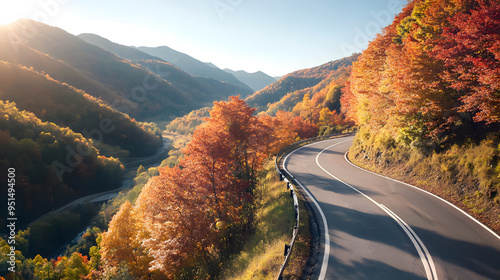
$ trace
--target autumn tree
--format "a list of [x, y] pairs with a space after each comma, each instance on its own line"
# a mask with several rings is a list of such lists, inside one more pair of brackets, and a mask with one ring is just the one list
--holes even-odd
[[[237, 175], [239, 178], [251, 181], [255, 179], [255, 171], [260, 168], [262, 163], [267, 156], [269, 151], [269, 144], [271, 140], [271, 128], [264, 125], [253, 114], [255, 109], [248, 106], [244, 101], [237, 97], [230, 97], [228, 102], [214, 102], [214, 106], [210, 112], [210, 118], [207, 119], [207, 125], [212, 127], [214, 133], [220, 133], [222, 137], [227, 136], [225, 140], [231, 143], [231, 155], [230, 160], [234, 160]], [[189, 155], [189, 148], [186, 147], [185, 154]]]
[[442, 39], [438, 43], [433, 53], [436, 58], [442, 59], [447, 68], [441, 75], [450, 83], [450, 87], [461, 92], [461, 99], [463, 103], [459, 109], [463, 112], [472, 112], [475, 121], [484, 122], [488, 124], [500, 122], [500, 49], [499, 45], [500, 39], [500, 3], [496, 1], [478, 0], [476, 8], [458, 13], [451, 18], [449, 25], [443, 30]]
[[77, 280], [86, 275], [89, 273], [90, 269], [89, 270], [88, 260], [87, 256], [83, 256], [79, 253], [74, 252], [66, 261], [65, 267], [63, 275], [64, 275], [64, 279], [73, 280]]
[[106, 271], [114, 275], [122, 275], [122, 266], [136, 276], [143, 275], [152, 278], [185, 279], [204, 278], [203, 275], [216, 275], [220, 268], [220, 262], [227, 257], [229, 251], [239, 242], [251, 223], [253, 190], [256, 183], [256, 175], [269, 153], [273, 139], [272, 129], [253, 114], [254, 110], [238, 97], [231, 97], [227, 102], [215, 102], [209, 118], [194, 131], [192, 141], [183, 149], [184, 157], [177, 166], [160, 168], [160, 175], [150, 179], [137, 199], [135, 207], [128, 203], [123, 205], [110, 223], [109, 231], [103, 234], [101, 245], [102, 260]]
[[219, 240], [223, 240], [222, 248], [228, 248], [234, 240], [235, 232], [242, 226], [248, 226], [252, 218], [250, 205], [256, 181], [257, 171], [261, 169], [263, 162], [268, 156], [271, 149], [272, 139], [272, 129], [253, 115], [255, 109], [251, 108], [242, 100], [236, 97], [231, 97], [227, 102], [215, 102], [210, 114], [205, 123], [201, 125], [195, 130], [192, 140], [183, 151], [186, 156], [179, 164], [187, 170], [196, 170], [195, 174], [197, 181], [202, 182], [209, 191], [209, 201], [220, 236]]
[[259, 118], [262, 123], [268, 127], [273, 128], [272, 131], [273, 133], [272, 138], [273, 140], [270, 145], [270, 153], [274, 155], [278, 153], [282, 149], [287, 146], [292, 144], [298, 136], [296, 129], [291, 120], [293, 115], [289, 112], [279, 111], [277, 112], [275, 117], [272, 117], [266, 114], [261, 115]]
[[354, 64], [350, 78], [350, 90], [353, 95], [349, 100], [349, 107], [351, 111], [350, 115], [358, 125], [368, 125], [376, 129], [382, 126], [387, 120], [387, 110], [394, 105], [389, 97], [386, 89], [382, 86], [383, 80], [383, 72], [385, 69], [385, 60], [387, 56], [386, 50], [391, 41], [390, 35], [385, 34], [383, 35], [378, 35], [370, 44]]
[[148, 274], [148, 264], [149, 260], [139, 238], [144, 237], [139, 235], [141, 226], [133, 211], [133, 207], [131, 203], [126, 201], [110, 222], [108, 231], [102, 234], [101, 249], [101, 253], [104, 264], [105, 270], [111, 267], [117, 267], [123, 264], [129, 268], [132, 275], [139, 276]]
[[149, 271], [156, 270], [171, 279], [177, 279], [186, 276], [204, 261], [202, 257], [211, 259], [210, 252], [215, 240], [215, 225], [210, 217], [210, 209], [206, 199], [209, 190], [203, 187], [203, 183], [196, 181], [196, 175], [185, 169], [167, 167], [162, 169], [159, 177], [152, 178], [144, 188], [139, 197], [135, 209], [143, 221], [143, 228], [145, 235], [142, 242], [151, 259]]
[[369, 130], [375, 132], [381, 131], [389, 135], [396, 141], [430, 152], [444, 149], [453, 143], [469, 138], [475, 138], [488, 130], [494, 130], [494, 124], [500, 123], [500, 77], [500, 53], [498, 45], [500, 38], [500, 5], [499, 1], [479, 0], [412, 0], [387, 28], [372, 41], [354, 65], [350, 78], [343, 90], [344, 94], [341, 99], [342, 110], [348, 117]]

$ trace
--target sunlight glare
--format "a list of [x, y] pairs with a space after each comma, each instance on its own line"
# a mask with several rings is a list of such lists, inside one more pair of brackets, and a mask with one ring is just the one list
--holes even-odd
[[4, 25], [12, 23], [20, 19], [20, 12], [22, 8], [23, 3], [22, 1], [14, 0], [0, 0], [0, 25]]

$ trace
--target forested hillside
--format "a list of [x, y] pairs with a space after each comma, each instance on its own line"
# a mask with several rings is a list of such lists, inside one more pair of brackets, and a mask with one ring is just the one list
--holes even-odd
[[177, 118], [172, 121], [166, 126], [166, 130], [170, 132], [185, 135], [192, 134], [198, 125], [204, 122], [207, 117], [209, 117], [209, 112], [210, 108], [206, 107], [198, 110], [193, 111], [186, 115], [182, 117]]
[[[1, 178], [6, 178], [6, 172], [10, 166], [17, 171], [18, 181], [19, 207], [18, 216], [20, 221], [19, 226], [24, 226], [43, 214], [79, 197], [120, 187], [123, 176], [123, 166], [120, 160], [130, 157], [146, 156], [154, 154], [162, 145], [161, 137], [157, 128], [152, 124], [140, 123], [102, 103], [103, 102], [78, 89], [55, 80], [47, 74], [38, 72], [32, 69], [0, 61], [0, 99], [2, 106], [0, 129], [3, 139], [0, 156], [0, 161], [3, 169]], [[5, 215], [1, 215], [2, 225], [5, 221]], [[2, 185], [2, 191], [6, 191], [6, 186]], [[46, 58], [38, 54], [36, 58]], [[52, 59], [45, 65], [51, 65]]]
[[487, 224], [499, 230], [500, 174], [499, 156], [500, 88], [500, 2], [484, 0], [433, 1], [415, 0], [409, 3], [387, 28], [373, 40], [354, 65], [349, 81], [342, 99], [342, 104], [349, 117], [359, 125], [360, 129], [350, 153], [350, 158], [362, 165], [378, 170], [384, 170], [395, 176], [429, 189], [453, 201], [460, 206], [473, 212]]
[[[0, 175], [2, 179], [7, 178], [7, 170], [13, 167], [16, 171], [16, 216], [19, 220], [18, 227], [24, 226], [42, 214], [73, 199], [87, 194], [119, 187], [123, 176], [123, 166], [118, 159], [101, 155], [95, 147], [93, 139], [88, 139], [68, 128], [59, 126], [51, 122], [43, 122], [32, 113], [19, 110], [14, 103], [0, 101]], [[2, 193], [7, 193], [7, 184], [2, 184]], [[0, 223], [4, 226], [6, 214], [2, 214]]]
[[[255, 107], [260, 111], [267, 111], [268, 114], [276, 114], [277, 110], [291, 111], [296, 104], [301, 101], [306, 93], [312, 98], [318, 93], [317, 98], [325, 99], [330, 89], [336, 86], [342, 86], [350, 72], [350, 66], [356, 59], [358, 55], [353, 56], [330, 62], [317, 67], [296, 71], [284, 76], [278, 81], [255, 93], [247, 98], [246, 100], [249, 105]], [[337, 110], [340, 108], [334, 108]]]
[[[32, 67], [35, 71], [44, 72], [49, 75], [54, 79], [61, 82], [69, 84], [75, 87], [91, 93], [93, 97], [112, 100], [113, 99], [122, 100], [118, 92], [112, 90], [102, 83], [92, 79], [81, 73], [81, 72], [65, 63], [47, 54], [32, 48], [20, 42], [4, 41], [0, 40], [0, 60], [9, 62], [15, 65], [22, 65], [28, 67]], [[125, 103], [131, 106], [130, 103]]]
[[[144, 126], [125, 115], [103, 104], [99, 100], [80, 90], [66, 84], [62, 84], [48, 76], [30, 69], [13, 65], [9, 63], [0, 61], [0, 100], [8, 100], [16, 103], [19, 109], [31, 112], [44, 121], [52, 122], [62, 127], [68, 127], [76, 132], [86, 134], [85, 137], [97, 139], [96, 143], [101, 150], [101, 153], [110, 156], [124, 157], [129, 156], [144, 156], [153, 154], [161, 145], [161, 140], [158, 132], [146, 131]], [[110, 130], [98, 135], [94, 131], [101, 131], [102, 121], [109, 122]]]

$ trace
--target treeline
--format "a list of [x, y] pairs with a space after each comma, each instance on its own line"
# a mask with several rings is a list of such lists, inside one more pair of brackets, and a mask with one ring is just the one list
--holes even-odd
[[[354, 65], [348, 84], [344, 89], [342, 104], [349, 117], [362, 127], [351, 150], [351, 157], [362, 164], [381, 169], [388, 165], [408, 173], [406, 177], [424, 186], [433, 181], [442, 182], [442, 190], [435, 190], [456, 199], [459, 204], [466, 204], [479, 214], [485, 215], [489, 211], [498, 212], [500, 182], [499, 149], [500, 96], [500, 51], [498, 47], [500, 40], [500, 2], [484, 0], [436, 1], [415, 0], [410, 2], [388, 27], [372, 41]], [[489, 214], [490, 226], [498, 219], [498, 214]], [[497, 230], [500, 225], [496, 222]]]
[[406, 6], [404, 10], [385, 31], [374, 39], [355, 64], [344, 101], [350, 116], [359, 124], [375, 129], [383, 128], [395, 138], [411, 145], [432, 149], [446, 148], [446, 143], [454, 143], [467, 137], [476, 139], [484, 136], [483, 131], [492, 131], [496, 129], [500, 119], [498, 91], [500, 87], [498, 70], [500, 53], [498, 49], [500, 21], [497, 15], [500, 4], [496, 1], [470, 0], [452, 1], [422, 1], [416, 0]]

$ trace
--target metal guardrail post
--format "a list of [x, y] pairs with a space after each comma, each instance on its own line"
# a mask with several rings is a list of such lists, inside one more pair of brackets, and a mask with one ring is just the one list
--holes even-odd
[[293, 229], [292, 239], [290, 245], [284, 244], [287, 246], [288, 250], [285, 249], [285, 259], [281, 267], [276, 279], [279, 280], [283, 279], [283, 273], [289, 261], [292, 252], [296, 237], [298, 233], [299, 225], [299, 208], [298, 199], [294, 188], [295, 182], [295, 178], [284, 169], [281, 165], [283, 164], [282, 161], [284, 155], [289, 153], [298, 148], [307, 144], [319, 141], [340, 137], [350, 135], [353, 133], [344, 133], [342, 134], [337, 134], [312, 138], [296, 142], [291, 145], [286, 147], [279, 151], [276, 157], [275, 162], [275, 167], [280, 177], [280, 180], [284, 180], [287, 184], [287, 189], [290, 189], [294, 205], [295, 210], [296, 224]]

